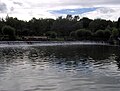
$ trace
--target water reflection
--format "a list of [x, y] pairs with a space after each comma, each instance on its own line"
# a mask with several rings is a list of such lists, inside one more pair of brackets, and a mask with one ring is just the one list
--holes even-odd
[[117, 63], [118, 68], [120, 69], [120, 56], [117, 56], [115, 59]]
[[106, 46], [90, 45], [92, 46], [82, 45], [78, 46], [80, 45], [69, 46], [65, 45], [66, 46], [47, 46], [19, 47], [0, 48], [0, 90], [9, 91], [45, 91], [43, 90], [52, 91], [103, 91], [114, 91], [112, 90], [119, 91], [120, 89], [120, 73], [118, 69], [120, 68], [120, 51], [119, 47]]

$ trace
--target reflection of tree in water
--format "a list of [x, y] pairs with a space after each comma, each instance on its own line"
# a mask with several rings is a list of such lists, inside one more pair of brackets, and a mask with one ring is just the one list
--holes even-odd
[[[66, 68], [80, 69], [82, 67], [88, 67], [88, 69], [91, 65], [96, 63], [103, 64], [106, 62], [106, 58], [107, 59], [113, 54], [119, 54], [119, 50], [115, 47], [101, 46], [90, 46], [83, 45], [79, 46], [52, 46], [46, 47], [48, 46], [40, 47], [30, 47], [25, 49], [23, 48], [4, 48], [0, 50], [0, 60], [7, 61], [5, 62], [11, 63], [17, 60], [28, 61], [30, 65], [31, 64], [37, 64], [35, 65], [42, 64], [48, 64], [48, 63], [52, 66], [56, 66]], [[107, 62], [110, 62], [112, 60], [107, 60]], [[120, 65], [119, 61], [118, 64]], [[27, 57], [26, 58], [26, 59], [23, 58]]]
[[117, 63], [118, 69], [120, 69], [120, 56], [117, 56], [115, 59]]
[[[77, 69], [84, 67], [82, 68], [87, 67], [89, 68], [92, 64], [100, 65], [101, 64], [105, 65], [103, 64], [109, 63], [114, 60], [109, 60], [109, 57], [113, 54], [118, 55], [119, 53], [119, 52], [118, 48], [114, 47], [106, 46], [84, 46], [80, 45], [82, 46], [60, 46], [44, 47], [36, 47], [33, 49], [38, 51], [35, 51], [36, 54], [37, 52], [38, 57], [36, 57], [42, 60], [42, 61], [46, 61], [50, 63], [52, 65], [57, 66], [61, 68], [63, 67], [64, 68], [70, 68], [70, 67], [74, 69], [79, 68]], [[32, 49], [31, 51], [33, 51]], [[34, 51], [33, 53], [34, 54]]]
[[4, 63], [2, 62], [7, 63], [11, 63], [15, 61], [17, 59], [23, 59], [24, 54], [23, 56], [24, 52], [24, 50], [23, 50], [20, 48], [21, 49], [17, 48], [1, 48], [0, 51], [0, 62]]

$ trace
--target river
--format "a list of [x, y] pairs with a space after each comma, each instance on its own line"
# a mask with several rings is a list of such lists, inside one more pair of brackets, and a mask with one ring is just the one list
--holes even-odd
[[120, 47], [116, 46], [111, 46], [107, 44], [103, 43], [94, 43], [86, 42], [88, 43], [80, 42], [43, 42], [39, 43], [34, 43], [30, 44], [20, 43], [0, 43], [0, 91], [120, 91], [120, 62], [116, 61], [116, 57], [120, 57]]

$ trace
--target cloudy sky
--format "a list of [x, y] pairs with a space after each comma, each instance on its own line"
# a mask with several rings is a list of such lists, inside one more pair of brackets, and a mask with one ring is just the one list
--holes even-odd
[[82, 18], [83, 17], [88, 17], [92, 19], [98, 18], [114, 20], [115, 22], [120, 16], [120, 0], [0, 0], [0, 17], [6, 17], [7, 13], [10, 16], [15, 17], [19, 18], [17, 19], [28, 20], [32, 18], [32, 17], [41, 18], [57, 18], [59, 16], [66, 16], [67, 14], [78, 15]]

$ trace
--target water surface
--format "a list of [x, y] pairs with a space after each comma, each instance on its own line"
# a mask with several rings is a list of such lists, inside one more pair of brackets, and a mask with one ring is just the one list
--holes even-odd
[[32, 46], [18, 46], [18, 47], [14, 45], [12, 46], [2, 46], [2, 44], [1, 43], [0, 52], [0, 91], [120, 91], [120, 62], [116, 61], [115, 58], [120, 56], [120, 48], [118, 47], [105, 45], [83, 44], [73, 44], [69, 45], [65, 43], [60, 44], [58, 45], [54, 45], [54, 42], [51, 46], [48, 42], [47, 46], [37, 43], [40, 45]]

